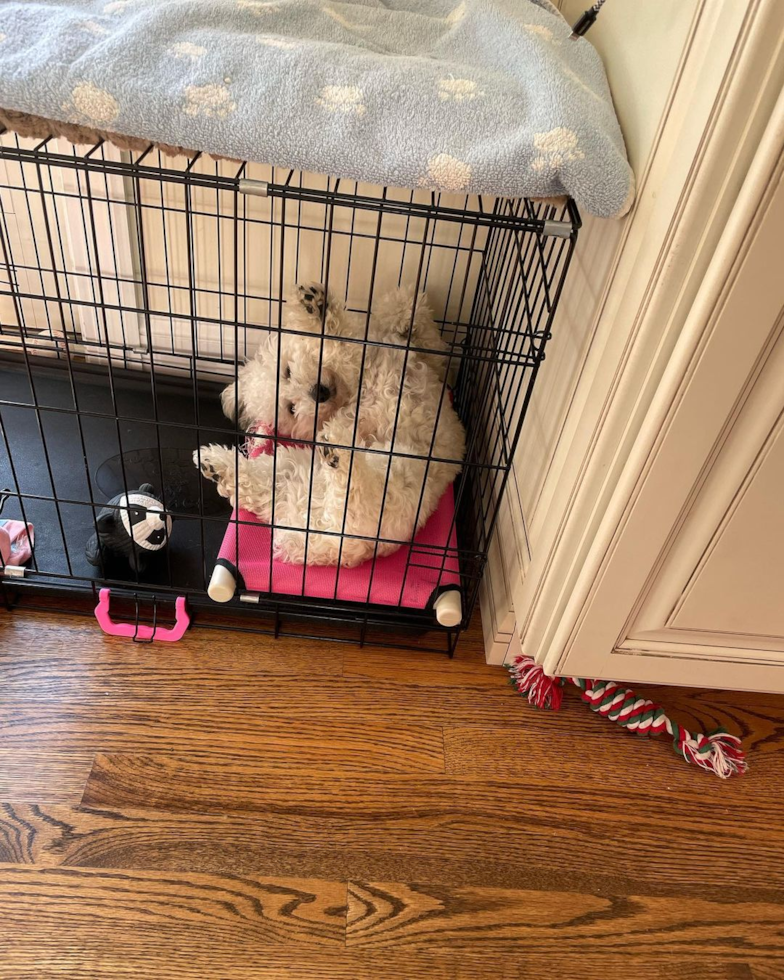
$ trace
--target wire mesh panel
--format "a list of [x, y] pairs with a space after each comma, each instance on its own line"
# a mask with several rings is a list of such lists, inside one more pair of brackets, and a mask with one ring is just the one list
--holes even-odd
[[[304, 619], [319, 620], [337, 638], [365, 640], [372, 629], [438, 630], [449, 649], [470, 618], [513, 454], [580, 223], [574, 206], [384, 188], [252, 164], [165, 156], [153, 148], [131, 153], [108, 146], [76, 147], [54, 139], [37, 144], [6, 134], [0, 144], [0, 485], [10, 491], [2, 517], [34, 527], [27, 565], [5, 564], [0, 582], [7, 603], [31, 592], [92, 596], [100, 586], [132, 598], [136, 620], [177, 594], [204, 611], [225, 600], [220, 627], [248, 625], [248, 614], [267, 616], [276, 632]], [[129, 494], [144, 487], [156, 495], [173, 528], [159, 554], [128, 560], [107, 552], [101, 522], [133, 526]], [[459, 595], [459, 614], [440, 626], [434, 611], [446, 591]], [[88, 542], [96, 536], [99, 548], [91, 564]]]

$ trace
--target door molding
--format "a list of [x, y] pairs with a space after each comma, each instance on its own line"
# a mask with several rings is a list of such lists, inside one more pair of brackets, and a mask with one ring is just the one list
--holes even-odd
[[757, 0], [744, 6], [729, 2], [700, 4], [650, 160], [641, 178], [638, 201], [627, 225], [599, 309], [591, 344], [542, 493], [541, 525], [531, 537], [536, 542], [528, 576], [513, 591], [522, 648], [553, 672], [564, 673], [570, 639], [640, 471], [653, 430], [649, 415], [719, 241], [724, 233], [781, 87], [780, 52], [784, 11], [775, 0]]

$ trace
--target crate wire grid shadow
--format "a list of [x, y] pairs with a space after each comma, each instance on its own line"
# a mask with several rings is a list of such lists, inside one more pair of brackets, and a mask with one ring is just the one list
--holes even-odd
[[[230, 513], [210, 485], [184, 463], [195, 448], [210, 442], [244, 444], [246, 433], [221, 414], [219, 394], [264, 337], [286, 335], [284, 308], [295, 283], [317, 281], [367, 321], [377, 298], [402, 283], [426, 292], [445, 345], [445, 381], [466, 431], [466, 455], [454, 489], [456, 546], [446, 542], [437, 557], [440, 570], [458, 566], [463, 618], [455, 628], [438, 627], [431, 610], [369, 602], [338, 598], [339, 569], [331, 598], [299, 596], [265, 592], [236, 597], [219, 611], [219, 626], [405, 645], [425, 630], [449, 653], [472, 615], [499, 507], [580, 225], [576, 206], [389, 188], [202, 156], [169, 158], [151, 146], [140, 152], [120, 151], [106, 143], [77, 147], [56, 138], [37, 142], [5, 133], [0, 143], [0, 481], [13, 492], [4, 514], [34, 523], [37, 537], [29, 569], [0, 579], [7, 606], [40, 593], [95, 600], [102, 585], [132, 601], [136, 622], [159, 617], [159, 604], [184, 594], [205, 626], [216, 609], [206, 593]], [[84, 546], [109, 495], [136, 490], [140, 481], [154, 483], [175, 523], [170, 547], [150, 574], [95, 570], [84, 561]], [[405, 360], [415, 348], [410, 335], [400, 346]], [[323, 445], [315, 435], [305, 442], [314, 455]], [[366, 338], [340, 342], [394, 346]], [[416, 561], [415, 549], [406, 559], [406, 577]], [[427, 469], [437, 456], [414, 457]], [[388, 450], [387, 475], [393, 458], [406, 454]], [[374, 451], [346, 445], [351, 454]]]

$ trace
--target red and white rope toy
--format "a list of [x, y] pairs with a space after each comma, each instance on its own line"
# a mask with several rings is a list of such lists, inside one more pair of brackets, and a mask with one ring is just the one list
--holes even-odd
[[[674, 751], [688, 762], [724, 778], [743, 773], [748, 769], [739, 737], [731, 734], [720, 728], [709, 734], [691, 733], [668, 717], [661, 705], [637, 696], [633, 691], [618, 686], [615, 682], [574, 678], [567, 678], [579, 688], [581, 698], [592, 710], [631, 731], [641, 735], [655, 736], [666, 732], [671, 737]], [[549, 677], [530, 657], [519, 656], [508, 667], [514, 687], [536, 707], [558, 710], [561, 705], [566, 678]]]

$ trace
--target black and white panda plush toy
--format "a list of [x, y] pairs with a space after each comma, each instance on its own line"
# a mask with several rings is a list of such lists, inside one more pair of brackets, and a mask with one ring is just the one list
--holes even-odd
[[143, 573], [147, 567], [149, 558], [166, 547], [170, 538], [172, 529], [172, 518], [164, 512], [163, 503], [156, 497], [153, 485], [143, 484], [138, 491], [114, 496], [96, 517], [97, 533], [92, 536], [86, 545], [86, 557], [91, 564], [102, 568], [112, 557], [124, 558], [134, 572]]

